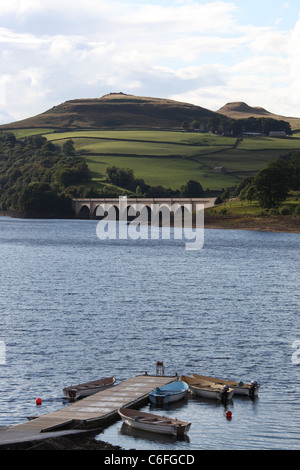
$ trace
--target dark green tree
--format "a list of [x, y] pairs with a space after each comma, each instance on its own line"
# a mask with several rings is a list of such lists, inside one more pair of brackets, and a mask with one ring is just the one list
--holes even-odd
[[290, 165], [292, 173], [293, 182], [292, 183], [293, 186], [292, 186], [295, 191], [300, 190], [300, 152], [294, 152], [292, 156], [290, 161]]
[[75, 156], [75, 149], [73, 140], [67, 140], [63, 145], [62, 150], [64, 155], [71, 156]]
[[106, 169], [107, 178], [109, 182], [117, 186], [128, 189], [134, 191], [136, 187], [134, 175], [134, 171], [131, 169], [124, 169], [113, 166]]
[[20, 209], [28, 211], [35, 213], [41, 213], [46, 214], [50, 213], [65, 214], [72, 214], [71, 200], [64, 195], [59, 195], [53, 190], [49, 184], [45, 183], [33, 183], [26, 188], [22, 194], [19, 201]]
[[198, 182], [193, 180], [189, 180], [185, 185], [181, 186], [181, 188], [180, 193], [181, 197], [198, 198], [200, 198], [204, 196], [204, 191], [201, 184]]
[[259, 203], [263, 208], [273, 208], [277, 206], [286, 199], [292, 184], [292, 179], [290, 167], [284, 160], [280, 159], [271, 163], [257, 174], [254, 180], [254, 185]]

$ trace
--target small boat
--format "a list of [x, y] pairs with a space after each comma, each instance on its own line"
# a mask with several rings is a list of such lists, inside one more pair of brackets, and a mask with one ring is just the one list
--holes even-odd
[[189, 386], [185, 382], [181, 381], [176, 381], [165, 385], [161, 387], [158, 387], [151, 392], [149, 396], [151, 403], [158, 405], [161, 405], [178, 401], [184, 398], [187, 394]]
[[197, 374], [192, 374], [192, 377], [198, 378], [222, 385], [226, 385], [233, 389], [234, 390], [234, 394], [239, 395], [244, 395], [248, 396], [253, 397], [258, 395], [259, 386], [258, 382], [254, 380], [249, 384], [250, 383], [245, 383], [242, 381], [236, 382], [238, 381], [226, 380], [212, 377], [199, 375]]
[[72, 386], [66, 387], [63, 390], [64, 395], [71, 401], [75, 401], [76, 399], [85, 397], [93, 394], [113, 386], [116, 380], [116, 377], [110, 377], [108, 378], [104, 378], [97, 380]]
[[190, 428], [191, 423], [172, 418], [149, 413], [143, 412], [136, 410], [128, 408], [120, 408], [118, 412], [124, 423], [133, 428], [154, 433], [171, 435], [172, 436], [183, 436], [187, 434]]
[[234, 390], [224, 383], [224, 385], [216, 384], [212, 382], [199, 378], [183, 376], [179, 378], [187, 383], [191, 391], [197, 395], [207, 398], [217, 399], [222, 401], [226, 401], [231, 399], [234, 393]]

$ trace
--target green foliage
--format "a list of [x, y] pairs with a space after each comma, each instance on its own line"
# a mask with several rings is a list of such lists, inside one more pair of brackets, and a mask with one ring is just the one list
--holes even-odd
[[63, 154], [69, 156], [75, 156], [75, 149], [73, 140], [67, 140], [63, 145], [62, 150]]
[[[283, 120], [278, 120], [271, 118], [259, 118], [251, 117], [244, 119], [232, 119], [224, 117], [214, 117], [208, 121], [207, 130], [213, 132], [217, 132], [232, 135], [238, 136], [243, 132], [251, 132], [264, 134], [268, 135], [272, 131], [285, 131], [287, 135], [291, 135], [292, 133], [291, 127], [289, 123]], [[185, 126], [187, 125], [185, 122]]]
[[292, 180], [292, 186], [295, 191], [300, 190], [300, 152], [294, 152], [292, 155], [289, 163], [291, 168], [293, 182]]
[[71, 209], [70, 200], [67, 187], [73, 184], [77, 185], [90, 181], [88, 166], [81, 157], [72, 154], [72, 145], [65, 146], [68, 154], [62, 152], [61, 148], [40, 135], [28, 136], [23, 139], [16, 139], [14, 134], [6, 132], [0, 134], [0, 210], [27, 210], [39, 212], [64, 213], [69, 214]]
[[191, 198], [200, 198], [204, 196], [204, 191], [200, 183], [196, 181], [192, 180], [191, 180], [181, 187], [181, 189], [180, 196], [184, 198], [186, 197]]
[[71, 214], [72, 208], [71, 200], [69, 199], [63, 194], [58, 195], [55, 190], [53, 190], [49, 184], [45, 183], [32, 183], [24, 190], [20, 197], [19, 202], [20, 209], [23, 210], [32, 212], [37, 213], [58, 214], [56, 215], [65, 214]]
[[130, 190], [135, 190], [136, 186], [137, 186], [135, 182], [133, 170], [126, 168], [128, 169], [119, 168], [115, 166], [113, 166], [106, 169], [107, 178], [109, 182], [117, 186], [129, 189]]
[[254, 180], [254, 185], [259, 203], [264, 208], [273, 208], [277, 206], [286, 199], [292, 186], [292, 175], [290, 166], [283, 159], [279, 159], [276, 161], [271, 163], [257, 174]]

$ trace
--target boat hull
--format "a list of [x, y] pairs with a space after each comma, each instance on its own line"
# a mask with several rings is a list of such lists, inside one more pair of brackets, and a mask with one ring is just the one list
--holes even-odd
[[[130, 427], [135, 429], [152, 433], [165, 435], [176, 436], [183, 436], [187, 434], [191, 426], [191, 423], [185, 422], [178, 420], [174, 420], [164, 417], [156, 415], [145, 413], [136, 412], [136, 410], [120, 409], [118, 412], [123, 422]], [[127, 413], [134, 412], [131, 416]]]
[[226, 401], [230, 400], [233, 396], [234, 390], [225, 384], [217, 384], [203, 379], [198, 376], [197, 377], [191, 376], [193, 377], [182, 376], [181, 379], [187, 383], [191, 392], [192, 392], [199, 396], [206, 398], [210, 398], [219, 400]]
[[239, 385], [239, 382], [211, 377], [207, 376], [198, 375], [198, 374], [191, 375], [195, 378], [199, 378], [205, 380], [210, 381], [210, 382], [222, 385], [226, 385], [233, 389], [235, 395], [250, 396], [257, 396], [258, 394], [259, 388], [259, 384], [255, 382], [255, 383]]
[[162, 394], [156, 393], [158, 394], [150, 394], [149, 396], [150, 402], [154, 404], [159, 405], [177, 402], [186, 397], [187, 393], [186, 391], [183, 392], [175, 394], [170, 394], [166, 393]]
[[158, 387], [149, 394], [149, 398], [151, 402], [156, 405], [162, 405], [179, 401], [186, 397], [188, 390], [188, 385], [183, 382], [176, 382], [162, 387]]
[[109, 378], [100, 380], [69, 387], [63, 389], [64, 396], [69, 400], [74, 401], [78, 399], [86, 397], [99, 392], [100, 391], [105, 390], [111, 387], [115, 384], [116, 379], [113, 377]]
[[179, 429], [178, 431], [178, 427], [174, 425], [174, 426], [155, 425], [155, 428], [148, 425], [144, 423], [139, 423], [133, 422], [131, 419], [125, 418], [123, 420], [124, 423], [133, 428], [148, 432], [166, 435], [170, 435], [174, 436], [181, 435], [186, 435], [189, 430], [190, 426], [187, 428], [186, 426], [182, 432]]
[[232, 398], [234, 394], [234, 391], [232, 390], [228, 392], [227, 392], [225, 396], [222, 391], [218, 390], [211, 390], [207, 388], [203, 387], [198, 387], [190, 385], [190, 390], [195, 394], [202, 397], [212, 399], [216, 399], [221, 401], [226, 399], [227, 400], [233, 399]]

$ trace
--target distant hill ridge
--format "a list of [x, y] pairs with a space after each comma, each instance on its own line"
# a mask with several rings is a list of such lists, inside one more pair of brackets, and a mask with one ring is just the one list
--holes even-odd
[[216, 112], [199, 106], [168, 99], [136, 96], [120, 92], [107, 94], [100, 98], [79, 99], [69, 100], [54, 107], [36, 116], [0, 126], [0, 129], [7, 129], [45, 127], [71, 129], [124, 128], [181, 129], [184, 121], [198, 121], [203, 124], [215, 117], [225, 116], [232, 119], [241, 119], [251, 117], [269, 117], [290, 122], [292, 129], [300, 129], [300, 118], [289, 118], [273, 114], [261, 107], [252, 107], [243, 102], [236, 102], [228, 103]]
[[300, 129], [300, 118], [290, 117], [279, 115], [272, 113], [261, 107], [256, 106], [252, 107], [244, 102], [230, 102], [225, 105], [218, 110], [217, 113], [224, 115], [232, 119], [245, 119], [250, 117], [261, 118], [269, 118], [278, 120], [282, 120], [290, 123], [292, 130]]
[[232, 103], [228, 103], [217, 111], [218, 113], [223, 114], [228, 116], [231, 115], [230, 117], [234, 117], [234, 115], [238, 116], [239, 119], [241, 114], [244, 118], [246, 113], [247, 114], [254, 117], [257, 116], [257, 117], [266, 116], [270, 117], [273, 114], [261, 107], [252, 107], [247, 104], [244, 102], [230, 102]]

